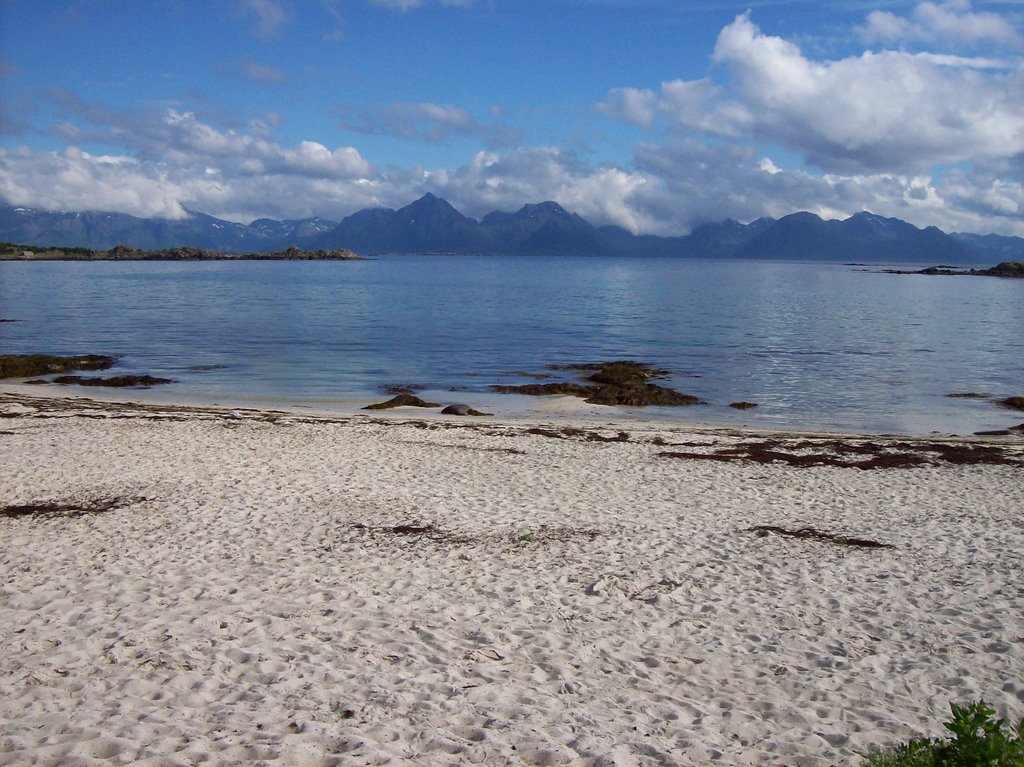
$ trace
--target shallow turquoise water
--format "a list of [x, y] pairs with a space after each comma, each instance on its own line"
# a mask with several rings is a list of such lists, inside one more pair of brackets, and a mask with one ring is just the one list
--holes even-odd
[[[489, 384], [527, 382], [509, 371], [544, 372], [544, 365], [635, 358], [674, 371], [672, 386], [710, 401], [706, 407], [641, 410], [643, 416], [707, 423], [880, 431], [966, 433], [1018, 424], [1024, 416], [983, 401], [946, 398], [950, 392], [986, 392], [999, 397], [1024, 394], [1024, 281], [977, 277], [934, 277], [881, 274], [837, 264], [604, 258], [392, 256], [358, 262], [93, 262], [0, 263], [0, 318], [19, 320], [0, 324], [0, 350], [5, 352], [102, 353], [124, 355], [119, 370], [169, 376], [180, 381], [164, 393], [213, 401], [227, 397], [325, 405], [355, 397], [379, 398], [384, 384], [416, 384], [433, 393], [456, 389], [498, 411], [517, 407], [518, 399], [488, 392]], [[761, 403], [758, 409], [739, 413], [726, 406], [737, 399]]]

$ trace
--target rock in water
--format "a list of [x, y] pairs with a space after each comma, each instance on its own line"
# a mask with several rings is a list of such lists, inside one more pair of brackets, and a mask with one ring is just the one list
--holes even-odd
[[51, 382], [64, 385], [73, 384], [84, 386], [109, 387], [131, 387], [147, 388], [155, 385], [175, 383], [172, 379], [161, 378], [148, 375], [125, 375], [106, 378], [98, 377], [93, 378], [73, 375], [55, 377]]
[[33, 354], [25, 355], [0, 355], [0, 378], [12, 378], [29, 377], [57, 373], [62, 373], [73, 370], [101, 370], [110, 368], [118, 361], [115, 357], [99, 355], [59, 356]]
[[649, 379], [667, 376], [670, 371], [653, 368], [640, 362], [628, 360], [593, 364], [579, 364], [549, 367], [559, 370], [571, 370], [586, 374], [582, 379], [588, 383], [565, 382], [516, 386], [502, 385], [490, 386], [493, 391], [534, 395], [567, 394], [584, 398], [587, 403], [603, 405], [620, 405], [640, 407], [651, 405], [672, 406], [703, 404], [702, 399], [665, 387], [648, 383]]

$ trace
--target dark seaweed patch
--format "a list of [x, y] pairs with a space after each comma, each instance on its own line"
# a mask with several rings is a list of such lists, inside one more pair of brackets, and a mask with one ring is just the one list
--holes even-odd
[[144, 497], [115, 496], [107, 498], [92, 499], [81, 501], [46, 501], [22, 505], [10, 505], [0, 508], [0, 517], [16, 518], [42, 516], [74, 518], [87, 515], [104, 513], [150, 500]]
[[584, 441], [610, 443], [615, 442], [631, 442], [629, 432], [621, 431], [613, 436], [605, 436], [598, 432], [572, 427], [563, 427], [559, 429], [554, 429], [539, 427], [527, 428], [525, 433], [555, 439], [572, 439]]
[[1010, 455], [1003, 446], [962, 443], [895, 442], [882, 444], [870, 441], [818, 440], [785, 441], [781, 440], [767, 440], [759, 442], [748, 442], [710, 452], [668, 451], [658, 453], [659, 457], [685, 459], [723, 461], [739, 460], [765, 464], [780, 463], [796, 467], [826, 466], [867, 470], [878, 469], [908, 468], [930, 464], [937, 460], [956, 465], [1004, 465], [1024, 467], [1024, 460]]
[[864, 548], [894, 549], [894, 546], [872, 540], [837, 535], [808, 527], [796, 529], [788, 529], [771, 525], [760, 525], [749, 528], [744, 532], [752, 532], [760, 536], [772, 534], [788, 537], [813, 540], [831, 543], [839, 545]]

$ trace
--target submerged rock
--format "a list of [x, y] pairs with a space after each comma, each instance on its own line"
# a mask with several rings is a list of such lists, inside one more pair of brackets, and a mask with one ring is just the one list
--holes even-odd
[[13, 355], [0, 355], [0, 378], [24, 378], [56, 373], [62, 373], [75, 370], [103, 370], [111, 367], [118, 361], [115, 357], [99, 355], [60, 356], [36, 354]]
[[1013, 396], [1000, 401], [998, 403], [1005, 407], [1016, 410], [1024, 410], [1024, 396]]
[[145, 388], [156, 385], [175, 383], [172, 379], [161, 378], [148, 375], [127, 375], [104, 378], [92, 378], [74, 375], [60, 376], [53, 379], [53, 383], [65, 385], [71, 384], [96, 387]]
[[735, 409], [744, 410], [753, 408], [758, 407], [758, 404], [744, 401], [729, 403], [729, 407]]
[[561, 382], [557, 383], [516, 385], [495, 385], [491, 387], [494, 391], [532, 395], [566, 394], [584, 398], [587, 403], [605, 405], [642, 406], [680, 406], [697, 404], [703, 402], [699, 398], [679, 392], [673, 389], [649, 383], [649, 379], [667, 376], [670, 371], [653, 368], [637, 361], [616, 361], [612, 362], [558, 366], [548, 366], [551, 370], [573, 370], [588, 374], [581, 378], [588, 383]]
[[558, 383], [512, 385], [494, 385], [490, 387], [493, 391], [505, 393], [518, 393], [533, 396], [558, 395], [569, 395], [581, 397], [588, 397], [593, 389], [582, 385], [568, 382], [560, 382]]
[[406, 406], [428, 408], [436, 408], [442, 406], [438, 403], [428, 402], [414, 395], [408, 394], [400, 394], [384, 402], [369, 405], [363, 408], [369, 410], [380, 410]]

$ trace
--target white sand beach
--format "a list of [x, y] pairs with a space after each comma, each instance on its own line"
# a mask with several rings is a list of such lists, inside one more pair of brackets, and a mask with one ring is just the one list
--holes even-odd
[[[859, 753], [918, 735], [940, 735], [949, 704], [983, 698], [1015, 721], [1024, 711], [1024, 443], [844, 438], [843, 444], [873, 444], [862, 452], [842, 452], [840, 442], [783, 435], [764, 448], [765, 435], [652, 423], [539, 423], [446, 417], [409, 411], [339, 417], [52, 399], [6, 392], [0, 400], [0, 555], [0, 763], [7, 765], [794, 765], [858, 765]], [[799, 456], [825, 452], [849, 463], [912, 453], [918, 465], [875, 469], [765, 461], [764, 449]], [[936, 445], [968, 448], [994, 444], [1005, 463], [950, 463]], [[817, 530], [855, 542], [752, 532], [754, 526]]]

